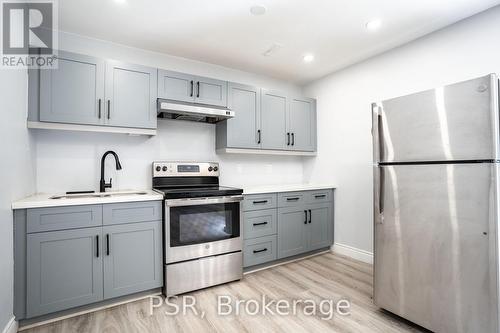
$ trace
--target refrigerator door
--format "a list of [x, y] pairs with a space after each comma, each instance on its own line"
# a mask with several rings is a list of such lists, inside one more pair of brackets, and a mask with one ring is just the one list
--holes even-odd
[[498, 332], [497, 240], [498, 202], [498, 163], [470, 163], [466, 164], [403, 165], [375, 167], [375, 212], [374, 303], [379, 306], [435, 332]]
[[498, 95], [498, 78], [493, 74], [484, 77], [385, 101], [372, 104], [374, 144], [374, 162], [404, 162], [479, 160], [485, 160], [498, 159], [498, 124], [499, 120]]

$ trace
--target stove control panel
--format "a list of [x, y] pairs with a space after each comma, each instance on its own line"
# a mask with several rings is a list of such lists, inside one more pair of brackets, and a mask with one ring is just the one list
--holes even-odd
[[215, 162], [153, 162], [153, 177], [167, 177], [198, 176], [210, 176], [219, 177], [219, 164]]

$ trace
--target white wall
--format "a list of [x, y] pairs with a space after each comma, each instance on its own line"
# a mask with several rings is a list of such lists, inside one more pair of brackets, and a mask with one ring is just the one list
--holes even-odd
[[[222, 176], [221, 182], [225, 184], [252, 185], [283, 183], [301, 183], [303, 174], [301, 157], [276, 157], [221, 155], [215, 155], [215, 125], [166, 120], [159, 120], [159, 134], [154, 138], [134, 137], [118, 134], [75, 133], [68, 132], [42, 131], [36, 132], [37, 168], [37, 192], [61, 192], [72, 190], [97, 189], [100, 175], [99, 165], [102, 154], [109, 149], [115, 150], [121, 159], [123, 170], [115, 173], [111, 157], [107, 162], [107, 178], [113, 177], [113, 189], [151, 188], [151, 162], [157, 160], [169, 160], [220, 161]], [[300, 92], [300, 88], [282, 81], [219, 66], [147, 51], [62, 32], [59, 44], [61, 49], [178, 71], [275, 89]]]
[[33, 193], [35, 188], [33, 161], [35, 152], [31, 148], [33, 144], [32, 138], [26, 127], [27, 101], [27, 74], [25, 70], [0, 70], [0, 113], [2, 121], [0, 123], [0, 148], [2, 159], [0, 163], [0, 267], [0, 330], [4, 329], [13, 316], [13, 226], [11, 205], [12, 201], [19, 199]]
[[304, 90], [307, 95], [318, 99], [318, 157], [304, 162], [304, 181], [332, 182], [338, 185], [336, 208], [335, 242], [366, 251], [372, 251], [373, 244], [372, 209], [372, 155], [371, 126], [371, 102], [416, 92], [444, 84], [456, 82], [484, 75], [493, 72], [500, 73], [500, 7], [497, 7], [403, 46], [333, 74], [307, 85]]

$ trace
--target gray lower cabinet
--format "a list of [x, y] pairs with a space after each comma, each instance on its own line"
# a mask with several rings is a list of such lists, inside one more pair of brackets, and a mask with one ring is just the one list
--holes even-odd
[[281, 208], [278, 209], [278, 258], [283, 258], [299, 254], [308, 251], [308, 218], [304, 206], [300, 205], [301, 206]]
[[106, 101], [104, 118], [106, 125], [123, 127], [156, 128], [157, 124], [156, 98], [157, 94], [157, 70], [153, 68], [125, 63], [116, 61], [106, 61], [105, 88], [105, 95]]
[[333, 242], [332, 217], [332, 211], [330, 202], [325, 204], [319, 204], [309, 205], [305, 207], [309, 210], [308, 237], [308, 251], [310, 251], [330, 246]]
[[277, 238], [275, 234], [270, 236], [261, 237], [248, 240], [244, 240], [243, 259], [243, 266], [246, 267], [262, 264], [267, 262], [272, 261], [277, 259]]
[[158, 97], [164, 99], [217, 106], [223, 107], [227, 107], [227, 81], [219, 80], [182, 73], [172, 71], [158, 70]]
[[103, 253], [101, 244], [102, 238], [102, 227], [78, 229], [30, 234], [27, 235], [27, 298], [26, 311], [27, 317], [33, 317], [99, 301], [103, 299]]
[[39, 100], [39, 115], [40, 121], [94, 125], [100, 125], [103, 121], [102, 109], [104, 101], [105, 60], [99, 58], [67, 52], [58, 51], [58, 69], [50, 69], [40, 70], [40, 76], [39, 87], [40, 91]]
[[291, 98], [289, 112], [287, 119], [288, 119], [288, 128], [287, 132], [289, 132], [291, 137], [291, 141], [288, 147], [292, 150], [303, 151], [316, 151], [316, 108], [314, 99], [306, 98]]
[[280, 92], [270, 90], [262, 89], [261, 134], [261, 146], [263, 149], [284, 150], [290, 145], [290, 135], [286, 132], [287, 128], [287, 117], [289, 105], [289, 100], [288, 96]]
[[103, 227], [103, 238], [105, 243], [104, 260], [104, 298], [111, 298], [129, 294], [162, 286], [162, 263], [161, 250], [162, 246], [161, 225], [161, 221], [154, 222], [134, 223], [130, 224], [107, 226]]

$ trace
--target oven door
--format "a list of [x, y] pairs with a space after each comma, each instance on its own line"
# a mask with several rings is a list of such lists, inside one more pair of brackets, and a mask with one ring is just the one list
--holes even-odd
[[241, 226], [242, 216], [240, 206], [243, 196], [220, 197], [198, 198], [165, 200], [165, 257], [166, 263], [171, 263], [242, 250]]

